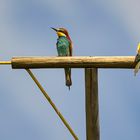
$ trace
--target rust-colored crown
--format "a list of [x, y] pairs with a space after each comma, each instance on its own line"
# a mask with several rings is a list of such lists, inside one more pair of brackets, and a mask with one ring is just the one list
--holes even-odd
[[71, 42], [72, 42], [68, 32], [67, 29], [63, 28], [57, 28], [59, 29], [53, 28], [51, 28], [57, 32], [61, 32], [64, 33], [69, 40]]

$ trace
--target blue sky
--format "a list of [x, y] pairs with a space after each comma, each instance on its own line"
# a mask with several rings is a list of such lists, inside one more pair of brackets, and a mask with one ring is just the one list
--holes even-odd
[[[1, 0], [0, 9], [0, 60], [9, 60], [14, 56], [57, 56], [56, 46], [55, 45], [57, 36], [49, 27], [64, 27], [69, 30], [74, 46], [74, 56], [112, 56], [114, 55], [123, 56], [135, 55], [136, 49], [140, 36], [140, 27], [139, 22], [140, 17], [139, 0], [119, 0], [115, 1], [109, 0], [89, 0], [85, 1], [75, 0], [67, 1], [69, 0], [38, 0]], [[12, 70], [10, 66], [1, 66], [0, 69], [1, 74], [0, 85], [0, 139], [7, 140], [32, 140], [30, 139], [39, 140], [37, 139], [46, 140], [60, 140], [64, 139], [68, 140], [72, 140], [73, 138], [57, 116], [49, 104], [40, 92], [25, 70]], [[99, 80], [100, 122], [101, 140], [108, 140], [110, 139], [115, 140], [133, 140], [131, 139], [139, 140], [140, 136], [139, 132], [140, 128], [140, 108], [139, 110], [140, 102], [139, 86], [140, 74], [135, 77], [133, 75], [133, 70], [111, 69], [99, 69]], [[70, 92], [64, 84], [64, 73], [63, 69], [41, 69], [39, 70], [33, 70], [33, 71], [54, 102], [76, 133], [80, 140], [85, 140], [86, 138], [85, 112], [84, 69], [72, 69], [72, 75], [73, 85]]]

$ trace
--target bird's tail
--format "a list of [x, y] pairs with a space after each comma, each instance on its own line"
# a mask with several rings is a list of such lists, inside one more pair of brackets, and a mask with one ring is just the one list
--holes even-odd
[[71, 68], [65, 68], [64, 71], [65, 69], [65, 74], [66, 86], [68, 86], [70, 91], [70, 87], [72, 85], [71, 74]]
[[140, 62], [138, 62], [135, 67], [134, 72], [135, 77], [138, 72], [140, 67]]

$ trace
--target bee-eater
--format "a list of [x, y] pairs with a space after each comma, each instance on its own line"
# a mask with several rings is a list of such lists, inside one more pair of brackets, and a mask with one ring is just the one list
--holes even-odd
[[134, 73], [135, 77], [138, 71], [139, 71], [140, 65], [140, 44], [139, 42], [137, 49], [137, 53], [135, 59], [135, 63], [136, 65], [135, 66]]
[[[57, 48], [58, 56], [72, 56], [72, 42], [68, 32], [65, 28], [59, 28], [55, 29], [57, 28], [51, 28], [57, 33], [58, 37], [56, 45]], [[68, 86], [70, 91], [70, 87], [72, 85], [71, 74], [71, 68], [65, 68], [64, 71], [65, 69], [65, 74], [66, 86]]]

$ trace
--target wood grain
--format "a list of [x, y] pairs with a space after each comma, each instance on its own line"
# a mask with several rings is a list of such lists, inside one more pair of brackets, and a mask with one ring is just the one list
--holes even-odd
[[86, 68], [85, 71], [85, 88], [86, 96], [85, 94], [86, 98], [86, 128], [87, 140], [99, 140], [100, 138], [99, 120], [99, 113], [98, 96], [98, 70], [95, 68]]
[[63, 68], [67, 67], [76, 68], [134, 68], [135, 65], [134, 62], [135, 57], [133, 56], [101, 56], [95, 57], [83, 56], [79, 57], [81, 56], [77, 57], [13, 57], [11, 61], [13, 70], [14, 69], [31, 68]]

